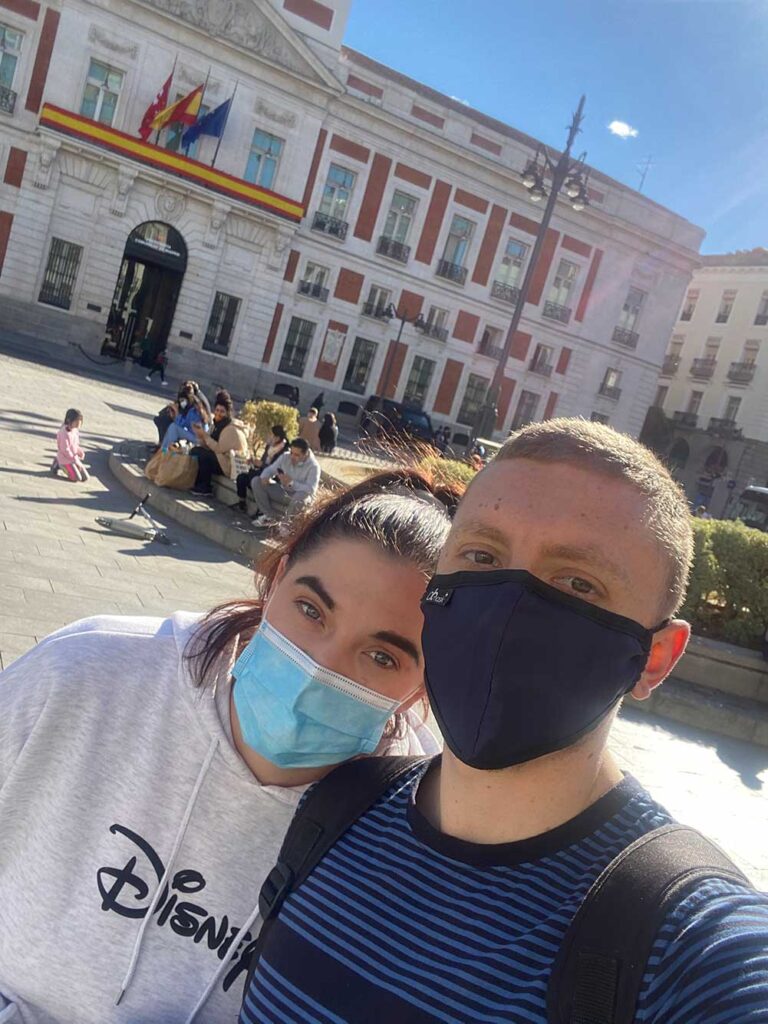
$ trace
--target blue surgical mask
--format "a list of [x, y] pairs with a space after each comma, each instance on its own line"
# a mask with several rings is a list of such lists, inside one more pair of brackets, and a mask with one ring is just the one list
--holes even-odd
[[233, 667], [235, 707], [244, 741], [259, 754], [280, 768], [316, 767], [335, 764], [359, 755], [372, 754], [379, 744], [386, 724], [401, 704], [320, 665], [263, 619], [258, 630]]

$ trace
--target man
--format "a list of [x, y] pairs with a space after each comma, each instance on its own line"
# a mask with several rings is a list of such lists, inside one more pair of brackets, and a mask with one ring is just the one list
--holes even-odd
[[308, 410], [307, 416], [300, 419], [299, 426], [299, 437], [307, 441], [310, 447], [313, 452], [319, 452], [321, 447], [319, 438], [320, 424], [318, 417], [318, 408], [314, 406]]
[[[685, 649], [690, 627], [674, 616], [683, 600], [692, 554], [690, 515], [683, 494], [651, 452], [602, 424], [562, 419], [529, 426], [511, 438], [463, 497], [438, 568], [424, 598], [424, 653], [428, 692], [447, 745], [441, 759], [411, 771], [345, 833], [297, 891], [289, 895], [269, 932], [241, 1012], [241, 1022], [491, 1022], [545, 1024], [548, 983], [565, 931], [597, 876], [624, 848], [671, 818], [633, 778], [623, 776], [606, 745], [623, 694], [645, 699], [668, 675]], [[741, 882], [710, 878], [685, 891], [663, 922], [647, 963], [634, 1018], [647, 1024], [751, 1024], [768, 1022], [768, 900]]]
[[260, 476], [254, 479], [251, 485], [255, 502], [261, 515], [257, 522], [261, 526], [267, 528], [277, 525], [283, 516], [292, 517], [307, 503], [312, 501], [318, 489], [320, 478], [320, 467], [304, 438], [297, 438], [291, 442], [289, 450], [262, 471]]

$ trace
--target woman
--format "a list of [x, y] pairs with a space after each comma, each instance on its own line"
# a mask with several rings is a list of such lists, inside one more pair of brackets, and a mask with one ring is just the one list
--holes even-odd
[[319, 439], [322, 453], [327, 454], [331, 454], [336, 446], [338, 435], [338, 427], [336, 423], [335, 415], [331, 413], [327, 413], [324, 417], [323, 422], [319, 431]]
[[283, 427], [278, 423], [271, 427], [270, 435], [265, 445], [259, 464], [238, 475], [236, 479], [236, 485], [238, 501], [230, 507], [247, 512], [247, 496], [252, 480], [260, 475], [262, 471], [273, 463], [289, 449], [289, 440]]
[[[434, 752], [435, 744], [415, 707], [424, 697], [420, 599], [448, 530], [449, 516], [419, 473], [387, 473], [311, 508], [290, 538], [271, 549], [256, 579], [258, 596], [219, 607], [205, 618], [181, 612], [168, 619], [102, 617], [82, 621], [49, 636], [0, 675], [0, 1012], [16, 1001], [20, 1018], [32, 1024], [112, 1024], [143, 1021], [213, 1024], [236, 1020], [255, 927], [259, 886], [271, 867], [304, 786], [321, 777], [337, 762], [364, 752]], [[296, 666], [310, 689], [297, 688]]]
[[171, 445], [183, 439], [194, 443], [198, 441], [193, 428], [196, 423], [205, 429], [210, 421], [210, 417], [200, 397], [195, 391], [191, 384], [187, 383], [181, 386], [177, 400], [178, 414], [166, 431], [161, 443], [162, 450], [166, 452]]
[[232, 478], [235, 465], [235, 456], [245, 457], [247, 453], [247, 440], [241, 423], [233, 419], [233, 403], [228, 391], [219, 391], [216, 396], [213, 417], [213, 427], [208, 435], [199, 424], [193, 424], [193, 430], [199, 443], [190, 453], [198, 459], [198, 472], [191, 494], [202, 497], [208, 497], [213, 494], [212, 481], [213, 474], [221, 474], [228, 478]]

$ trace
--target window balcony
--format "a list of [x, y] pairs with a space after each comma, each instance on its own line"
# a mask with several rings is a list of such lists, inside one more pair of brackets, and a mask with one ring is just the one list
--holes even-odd
[[434, 339], [441, 342], [447, 341], [448, 335], [448, 331], [447, 327], [442, 326], [430, 323], [425, 323], [421, 330], [423, 335]]
[[759, 313], [755, 316], [754, 323], [755, 325], [764, 326], [768, 323], [768, 313]]
[[565, 324], [569, 323], [572, 311], [571, 309], [554, 302], [548, 300], [545, 301], [542, 315], [547, 318], [558, 321]]
[[691, 321], [693, 313], [693, 308], [689, 309], [685, 309], [681, 312], [680, 317], [680, 321], [688, 322]]
[[737, 439], [742, 437], [742, 428], [738, 428], [734, 419], [719, 418], [711, 417], [707, 429], [708, 433], [722, 439]]
[[739, 362], [737, 361], [730, 364], [727, 374], [727, 377], [730, 382], [738, 384], [748, 384], [753, 380], [755, 372], [756, 366], [754, 362]]
[[615, 401], [618, 401], [621, 395], [621, 388], [617, 386], [612, 386], [604, 383], [599, 386], [599, 394], [604, 397], [608, 398]]
[[483, 339], [480, 343], [478, 350], [480, 354], [490, 357], [496, 360], [500, 360], [503, 354], [503, 346], [496, 345]]
[[318, 283], [305, 280], [301, 280], [298, 285], [298, 293], [317, 300], [321, 302], [328, 302], [329, 290]]
[[17, 97], [17, 93], [5, 86], [0, 85], [0, 111], [10, 114], [14, 113]]
[[690, 376], [699, 379], [711, 379], [714, 373], [717, 361], [714, 357], [702, 357], [693, 359], [690, 370]]
[[389, 308], [389, 304], [383, 304], [365, 301], [362, 308], [363, 315], [380, 320], [389, 321], [390, 317]]
[[553, 371], [553, 365], [548, 364], [541, 360], [533, 360], [528, 367], [528, 371], [532, 373], [547, 377], [550, 377]]
[[464, 285], [467, 277], [467, 268], [444, 259], [439, 259], [436, 271], [436, 275], [461, 285]]
[[639, 336], [637, 332], [627, 329], [617, 325], [613, 329], [612, 340], [626, 347], [633, 349], [637, 347]]
[[716, 324], [722, 324], [727, 323], [729, 319], [729, 313], [718, 313], [716, 317]]
[[681, 358], [679, 355], [671, 355], [667, 354], [664, 359], [661, 370], [661, 376], [672, 376], [676, 373], [680, 366]]
[[378, 254], [400, 262], [404, 264], [408, 262], [410, 255], [410, 246], [383, 235], [379, 239], [377, 249]]
[[697, 427], [698, 417], [697, 413], [679, 410], [674, 412], [673, 413], [673, 422], [678, 426], [693, 429]]
[[491, 296], [511, 305], [516, 305], [520, 295], [520, 289], [514, 286], [509, 285], [499, 281], [493, 281], [491, 289]]
[[346, 237], [348, 226], [348, 222], [321, 212], [315, 211], [311, 227], [314, 230], [343, 241]]

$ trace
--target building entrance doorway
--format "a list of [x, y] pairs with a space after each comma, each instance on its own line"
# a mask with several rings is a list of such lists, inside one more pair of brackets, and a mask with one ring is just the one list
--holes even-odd
[[149, 367], [154, 363], [155, 358], [166, 346], [187, 261], [187, 248], [181, 234], [171, 226], [162, 222], [146, 222], [133, 229], [128, 238], [111, 305], [102, 352], [122, 359], [132, 358]]

